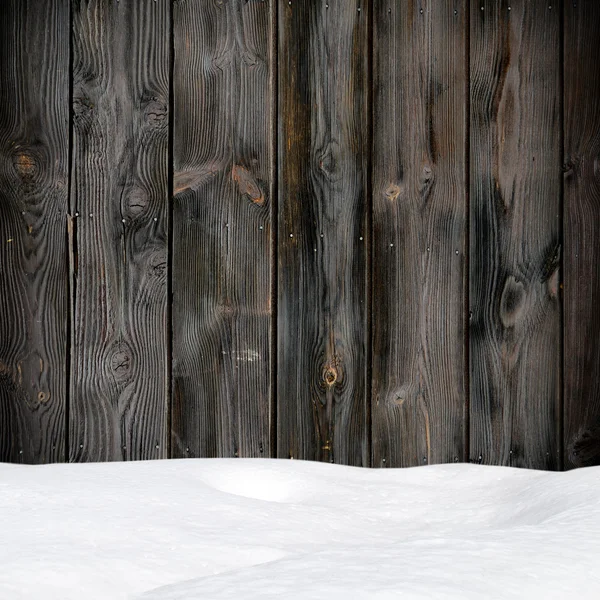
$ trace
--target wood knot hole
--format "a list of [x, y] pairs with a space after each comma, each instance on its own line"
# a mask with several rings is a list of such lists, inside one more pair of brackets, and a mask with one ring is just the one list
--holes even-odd
[[338, 375], [336, 369], [332, 367], [327, 367], [324, 373], [323, 378], [326, 384], [331, 387], [332, 386], [336, 383]]

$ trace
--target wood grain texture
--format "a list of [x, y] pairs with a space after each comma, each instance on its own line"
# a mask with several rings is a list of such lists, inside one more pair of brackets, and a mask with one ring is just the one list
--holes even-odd
[[373, 466], [397, 467], [464, 460], [466, 429], [465, 336], [467, 183], [466, 179], [467, 83], [467, 2], [433, 0], [425, 2], [376, 3], [374, 28], [373, 255], [373, 359], [372, 380]]
[[64, 460], [68, 305], [66, 235], [68, 195], [69, 4], [58, 0], [6, 0], [0, 8], [0, 389], [0, 461], [42, 463]]
[[368, 437], [366, 423], [367, 280], [368, 132], [368, 3], [351, 0], [344, 2], [282, 2], [279, 6], [279, 90], [278, 147], [279, 151], [278, 278], [278, 363], [277, 376], [278, 456], [367, 466], [369, 462]]
[[174, 113], [173, 314], [173, 392], [172, 449], [175, 457], [270, 456], [272, 223], [271, 218], [273, 190], [273, 74], [274, 4], [257, 0], [180, 0], [174, 4], [175, 63], [174, 68]]
[[166, 311], [168, 202], [169, 0], [73, 0], [73, 152], [72, 213], [74, 217], [75, 272], [70, 419], [70, 461], [91, 461], [162, 458], [167, 455], [167, 339]]
[[477, 0], [471, 3], [470, 34], [471, 58], [470, 201], [470, 288], [471, 460], [483, 463], [554, 470], [560, 465], [559, 446], [561, 379], [561, 323], [559, 289], [559, 268], [561, 245], [560, 9], [556, 4], [541, 0], [501, 2]]
[[600, 4], [594, 0], [578, 0], [564, 4], [564, 125], [565, 129], [564, 148], [565, 166], [564, 189], [564, 304], [565, 444], [565, 468], [600, 465], [600, 173], [600, 30]]

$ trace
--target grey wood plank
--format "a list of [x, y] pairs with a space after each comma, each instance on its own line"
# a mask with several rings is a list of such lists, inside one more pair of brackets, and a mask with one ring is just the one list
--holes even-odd
[[63, 461], [65, 451], [65, 427], [68, 306], [66, 234], [68, 202], [69, 96], [69, 5], [59, 0], [5, 0], [0, 9], [0, 391], [0, 461], [35, 463]]
[[367, 418], [367, 221], [368, 191], [369, 3], [352, 0], [345, 2], [286, 2], [279, 2], [278, 249], [278, 289], [277, 390], [278, 456], [359, 465], [369, 465]]
[[561, 162], [560, 12], [558, 4], [542, 0], [502, 2], [476, 0], [471, 2], [470, 35], [471, 56], [470, 197], [470, 288], [471, 460], [483, 463], [554, 470], [560, 466], [559, 441], [561, 398], [561, 322], [559, 288], [559, 269], [561, 246]]
[[564, 432], [565, 468], [600, 465], [600, 193], [600, 68], [600, 3], [593, 0], [577, 0], [564, 2], [564, 148], [565, 166], [564, 189], [564, 320], [564, 411], [565, 417]]
[[465, 381], [467, 180], [466, 176], [467, 98], [467, 2], [438, 0], [420, 3], [376, 3], [374, 25], [373, 259], [373, 366], [372, 375], [373, 465], [393, 467], [463, 461], [466, 449], [467, 386]]
[[70, 461], [94, 461], [161, 458], [167, 455], [168, 384], [167, 379], [167, 291], [168, 183], [169, 28], [170, 0], [74, 0], [73, 5], [73, 153], [71, 209], [74, 220], [74, 306], [70, 417]]
[[273, 49], [275, 8], [273, 2], [235, 0], [228, 2], [191, 0], [174, 4], [174, 37], [175, 41], [174, 96], [173, 319], [173, 392], [172, 445], [174, 457], [270, 456], [271, 420], [272, 241], [274, 104], [273, 97]]

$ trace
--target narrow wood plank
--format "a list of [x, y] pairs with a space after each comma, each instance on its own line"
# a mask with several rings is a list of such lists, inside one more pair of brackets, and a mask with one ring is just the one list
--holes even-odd
[[174, 68], [174, 104], [173, 311], [173, 392], [172, 447], [174, 456], [270, 456], [271, 328], [273, 137], [273, 17], [275, 8], [272, 2], [236, 0], [228, 1], [185, 0], [174, 4], [175, 63]]
[[168, 200], [169, 0], [77, 0], [73, 1], [73, 91], [74, 131], [72, 206], [76, 258], [70, 420], [70, 461], [90, 461], [161, 458], [167, 454], [167, 339], [166, 312]]
[[564, 26], [564, 110], [565, 146], [564, 213], [565, 217], [564, 290], [565, 460], [565, 468], [600, 465], [600, 220], [600, 72], [598, 65], [600, 58], [600, 3], [594, 0], [565, 1]]
[[466, 429], [465, 339], [467, 182], [466, 177], [467, 85], [467, 2], [461, 1], [432, 0], [420, 3], [376, 3], [374, 25], [373, 260], [373, 354], [372, 389], [373, 465], [395, 467], [464, 460]]
[[6, 0], [2, 5], [0, 23], [0, 291], [0, 461], [43, 463], [64, 460], [68, 305], [66, 236], [68, 196], [69, 5], [61, 0]]
[[369, 462], [368, 439], [366, 423], [366, 352], [367, 346], [366, 309], [368, 130], [368, 3], [357, 0], [322, 2], [281, 1], [279, 11], [279, 103], [278, 342], [277, 396], [278, 400], [278, 456], [367, 466]]
[[483, 463], [555, 470], [559, 465], [561, 330], [559, 287], [561, 236], [560, 10], [557, 4], [547, 0], [477, 1], [471, 2], [470, 242], [470, 284], [471, 460]]

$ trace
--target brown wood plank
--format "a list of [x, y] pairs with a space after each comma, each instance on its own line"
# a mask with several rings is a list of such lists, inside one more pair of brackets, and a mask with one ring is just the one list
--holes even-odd
[[467, 2], [434, 0], [420, 3], [376, 3], [374, 26], [373, 256], [373, 360], [372, 379], [373, 465], [393, 467], [461, 461], [465, 458], [466, 419], [465, 344], [467, 179], [466, 175], [467, 89]]
[[600, 117], [600, 3], [595, 0], [577, 0], [576, 2], [566, 1], [564, 7], [564, 151], [565, 161], [564, 196], [564, 295], [565, 453], [565, 468], [600, 465]]
[[64, 460], [68, 305], [66, 236], [68, 201], [69, 93], [69, 5], [61, 0], [5, 0], [0, 10], [0, 291], [0, 461], [43, 463]]
[[167, 456], [167, 293], [169, 42], [170, 0], [78, 0], [73, 2], [73, 155], [72, 212], [74, 219], [75, 268], [70, 419], [70, 461], [89, 461], [160, 458]]
[[559, 268], [561, 245], [560, 9], [557, 3], [542, 0], [476, 1], [471, 2], [470, 32], [471, 96], [470, 157], [470, 285], [471, 460], [483, 463], [546, 469], [559, 468], [561, 329], [559, 286]]
[[366, 295], [368, 175], [368, 48], [369, 26], [368, 3], [357, 0], [322, 2], [281, 1], [279, 5], [279, 116], [278, 330], [277, 373], [278, 456], [367, 466], [369, 462], [366, 401], [367, 299]]
[[187, 1], [174, 4], [175, 63], [174, 68], [174, 102], [173, 327], [173, 394], [172, 447], [174, 456], [270, 456], [271, 324], [273, 153], [273, 74], [274, 2], [235, 0], [224, 2]]

